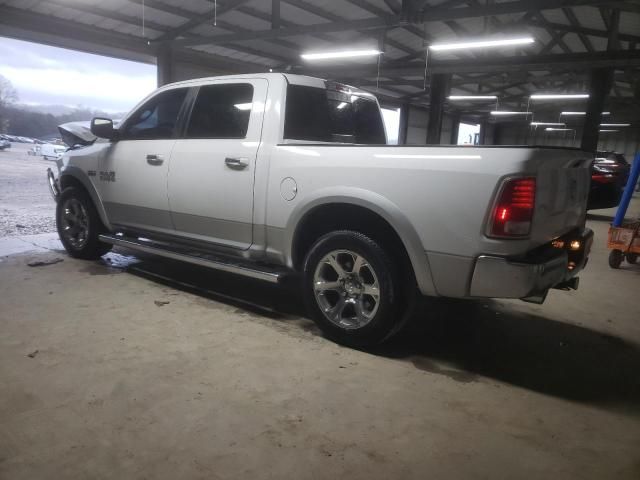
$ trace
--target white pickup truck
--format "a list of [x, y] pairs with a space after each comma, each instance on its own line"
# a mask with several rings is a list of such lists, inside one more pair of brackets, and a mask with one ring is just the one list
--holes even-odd
[[542, 303], [550, 288], [577, 288], [577, 273], [585, 266], [593, 234], [584, 226], [593, 154], [574, 149], [514, 147], [388, 146], [380, 110], [374, 95], [349, 86], [310, 77], [276, 73], [193, 79], [164, 86], [145, 99], [115, 129], [111, 120], [96, 117], [90, 127], [97, 141], [81, 140], [58, 161], [58, 173], [49, 172], [50, 185], [57, 202], [57, 224], [62, 243], [72, 257], [95, 259], [116, 245], [273, 282], [290, 275], [298, 275], [310, 314], [329, 337], [349, 345], [366, 346], [386, 340], [401, 327], [415, 291], [427, 296], [519, 298]]

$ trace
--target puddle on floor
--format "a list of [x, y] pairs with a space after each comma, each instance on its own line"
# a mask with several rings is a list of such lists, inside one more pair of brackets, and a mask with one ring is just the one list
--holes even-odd
[[81, 271], [88, 273], [91, 275], [110, 275], [122, 273], [132, 266], [138, 264], [141, 260], [134, 256], [121, 254], [113, 252], [109, 252], [100, 259], [85, 266]]

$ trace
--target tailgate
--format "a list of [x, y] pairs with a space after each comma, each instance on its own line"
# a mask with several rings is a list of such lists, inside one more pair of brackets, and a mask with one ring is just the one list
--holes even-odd
[[531, 164], [528, 169], [532, 167], [536, 172], [537, 181], [536, 198], [536, 207], [534, 215], [531, 239], [537, 242], [545, 243], [566, 233], [570, 230], [584, 225], [586, 216], [587, 200], [590, 188], [591, 176], [591, 165], [595, 154], [572, 149], [535, 149], [530, 160]]

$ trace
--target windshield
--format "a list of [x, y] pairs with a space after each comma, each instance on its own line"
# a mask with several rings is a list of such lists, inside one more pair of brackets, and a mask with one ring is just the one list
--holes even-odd
[[297, 85], [289, 85], [287, 91], [284, 137], [286, 139], [323, 142], [369, 144], [385, 144], [386, 140], [381, 113], [375, 100], [371, 98], [319, 88]]

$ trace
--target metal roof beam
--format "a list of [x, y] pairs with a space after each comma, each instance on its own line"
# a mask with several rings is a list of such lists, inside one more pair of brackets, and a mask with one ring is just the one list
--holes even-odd
[[[568, 8], [563, 8], [562, 10], [565, 16], [570, 23], [574, 28], [580, 29], [582, 26], [576, 16], [572, 9]], [[585, 48], [589, 52], [594, 52], [595, 48], [587, 36], [587, 35], [581, 32], [573, 32], [577, 34]]]
[[[380, 8], [366, 0], [346, 0], [350, 3], [377, 16], [383, 16], [388, 14], [385, 10]], [[426, 41], [430, 41], [430, 38], [427, 34], [426, 39], [424, 30], [414, 25], [409, 24], [401, 27], [416, 36]], [[394, 14], [400, 13], [402, 7], [396, 2], [390, 2], [388, 5]]]
[[[604, 38], [609, 38], [609, 32], [605, 30], [596, 29], [582, 26], [561, 24], [552, 22], [544, 23], [535, 19], [531, 19], [526, 22], [519, 22], [505, 25], [515, 28], [525, 26], [534, 26], [542, 28], [546, 28], [548, 26], [554, 30], [599, 37]], [[640, 42], [640, 36], [633, 35], [629, 34], [619, 33], [619, 40], [634, 42]]]
[[[308, 12], [325, 19], [333, 21], [339, 21], [343, 18], [338, 15], [324, 10], [312, 4], [310, 4], [301, 0], [282, 0], [287, 3]], [[386, 39], [385, 42], [395, 48], [413, 55], [417, 54], [417, 52], [410, 48], [402, 44], [391, 39]], [[368, 32], [361, 32], [365, 34]]]
[[[60, 8], [66, 8], [77, 12], [84, 13], [112, 20], [131, 25], [139, 26], [142, 31], [142, 18], [123, 14], [118, 11], [110, 10], [97, 6], [89, 5], [75, 1], [63, 0], [48, 0], [46, 4]], [[145, 28], [162, 33], [169, 31], [171, 26], [160, 24], [149, 20], [145, 20]]]
[[[66, 0], [48, 0], [49, 4], [105, 18], [114, 20], [133, 25], [142, 26], [142, 19], [140, 18], [122, 14], [118, 12], [94, 6], [86, 5], [75, 2], [71, 4]], [[273, 54], [249, 47], [232, 47], [238, 51], [284, 63], [290, 62], [292, 58], [286, 58], [277, 54]], [[152, 21], [145, 20], [145, 27], [161, 33], [166, 33], [170, 31], [171, 27], [166, 25], [162, 25]], [[247, 30], [224, 22], [218, 22], [220, 27], [227, 30], [238, 32]], [[151, 4], [157, 7], [161, 8], [162, 4], [151, 0]], [[176, 8], [172, 8], [168, 13], [177, 14]], [[182, 15], [190, 15], [189, 13], [180, 9]], [[198, 37], [198, 35], [187, 33], [189, 37]], [[131, 3], [139, 3], [136, 0]], [[292, 48], [295, 45], [291, 44]]]
[[[455, 60], [440, 61], [435, 59], [430, 62], [429, 73], [469, 73], [523, 71], [546, 71], [571, 68], [584, 70], [601, 67], [609, 67], [620, 68], [640, 66], [640, 50], [633, 51], [625, 50], [624, 51], [569, 54], [540, 55], [524, 57], [514, 57], [488, 58], [469, 60], [462, 62]], [[370, 77], [376, 75], [376, 68], [359, 67], [351, 66], [330, 68], [326, 66], [322, 67], [322, 72], [350, 77]], [[382, 73], [383, 76], [422, 76], [424, 72], [424, 65], [420, 65], [416, 63], [408, 66], [385, 67]], [[315, 67], [303, 70], [311, 75], [319, 69]]]
[[[145, 7], [178, 16], [188, 19], [201, 18], [201, 16], [185, 9], [156, 0], [145, 0]], [[269, 53], [259, 49], [246, 46], [233, 45], [228, 47], [233, 50], [269, 59], [275, 60], [276, 62], [288, 64], [293, 61], [293, 57], [285, 57], [281, 55]], [[231, 24], [219, 19], [217, 23], [219, 28], [232, 32], [245, 32], [249, 30], [242, 27]], [[272, 41], [273, 44], [290, 49], [297, 53], [298, 49], [297, 45], [291, 42], [276, 39]], [[141, 5], [141, 0], [127, 0], [131, 3]], [[192, 34], [184, 34], [187, 36], [192, 37]]]
[[273, 39], [294, 36], [338, 32], [353, 30], [380, 29], [388, 28], [398, 23], [396, 16], [390, 16], [386, 18], [376, 18], [324, 23], [311, 25], [300, 25], [274, 30], [249, 31], [241, 33], [231, 34], [224, 34], [198, 39], [193, 39], [175, 40], [175, 44], [180, 46], [213, 45], [223, 45], [245, 41]]
[[[270, 29], [243, 33], [216, 35], [202, 39], [192, 39], [176, 40], [176, 43], [182, 46], [188, 46], [208, 44], [222, 45], [237, 42], [264, 39], [270, 39], [309, 34], [337, 32], [351, 30], [381, 29], [407, 26], [411, 23], [397, 15], [387, 15], [373, 18], [309, 25], [303, 25], [275, 30]], [[421, 22], [441, 21], [519, 13], [566, 7], [587, 5], [596, 6], [604, 6], [614, 3], [609, 0], [518, 0], [484, 6], [471, 6], [460, 8], [435, 8], [425, 11]]]
[[567, 46], [563, 39], [564, 35], [568, 32], [561, 31], [557, 31], [552, 28], [547, 20], [540, 11], [536, 14], [538, 18], [542, 23], [549, 34], [553, 39], [541, 50], [540, 54], [544, 55], [545, 54], [550, 53], [554, 46], [556, 45], [560, 46], [563, 51], [568, 54], [572, 53], [571, 49]]
[[[186, 22], [163, 35], [159, 40], [164, 41], [173, 39], [186, 33], [190, 30], [209, 21], [213, 21], [213, 2], [209, 0], [212, 5], [212, 10], [211, 15], [205, 15], [201, 14], [191, 18]], [[220, 16], [227, 12], [232, 10], [241, 5], [248, 2], [250, 0], [229, 0], [218, 7], [215, 16]]]
[[[142, 38], [96, 27], [92, 25], [83, 25], [75, 21], [61, 19], [46, 15], [6, 6], [0, 4], [0, 23], [4, 36], [90, 53], [153, 64], [156, 58], [157, 45], [150, 46]], [[240, 72], [262, 71], [266, 67], [254, 63], [241, 61], [230, 58], [178, 48], [175, 55], [176, 61], [210, 66], [217, 71]]]

